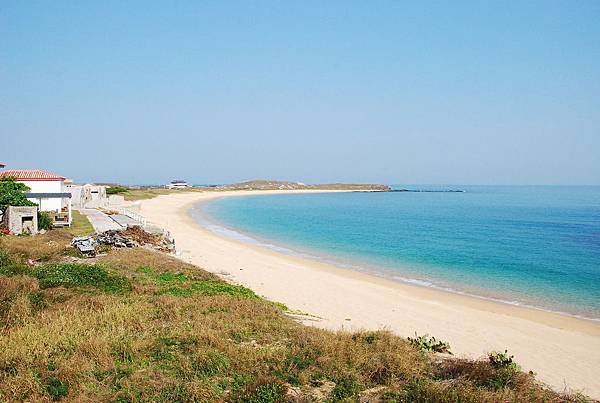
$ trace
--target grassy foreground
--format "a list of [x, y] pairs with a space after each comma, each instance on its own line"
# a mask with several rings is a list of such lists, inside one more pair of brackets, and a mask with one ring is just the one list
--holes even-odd
[[448, 358], [419, 351], [406, 340], [386, 332], [337, 333], [304, 326], [287, 316], [283, 306], [262, 299], [249, 289], [221, 281], [212, 274], [163, 254], [142, 249], [114, 250], [102, 257], [84, 261], [76, 258], [74, 250], [67, 246], [72, 235], [66, 230], [55, 230], [36, 237], [0, 237], [0, 400], [139, 401], [233, 401], [238, 402], [339, 401], [454, 402], [586, 401], [580, 396], [556, 394], [537, 383], [533, 375], [520, 372], [515, 366], [497, 367], [487, 360], [475, 361]]

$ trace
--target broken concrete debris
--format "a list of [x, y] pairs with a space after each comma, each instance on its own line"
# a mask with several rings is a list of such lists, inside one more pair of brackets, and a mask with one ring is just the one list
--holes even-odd
[[99, 234], [94, 238], [93, 236], [81, 237], [77, 237], [73, 238], [71, 245], [78, 249], [83, 255], [91, 257], [95, 256], [99, 245], [105, 245], [120, 248], [132, 248], [142, 246], [157, 250], [163, 252], [171, 253], [175, 252], [175, 247], [174, 240], [168, 236], [150, 233], [138, 226], [133, 226], [123, 230], [108, 230]]
[[71, 245], [80, 251], [83, 255], [87, 256], [92, 257], [96, 255], [96, 250], [98, 243], [90, 235], [85, 237], [76, 237], [71, 241]]
[[106, 245], [123, 248], [123, 247], [132, 248], [138, 246], [137, 242], [121, 234], [124, 231], [113, 230], [109, 230], [102, 233], [97, 236], [97, 242], [100, 244]]

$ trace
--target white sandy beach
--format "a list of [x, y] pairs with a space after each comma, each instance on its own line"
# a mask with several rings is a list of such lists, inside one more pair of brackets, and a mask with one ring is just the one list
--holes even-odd
[[303, 320], [307, 324], [332, 329], [388, 329], [402, 336], [426, 333], [450, 342], [453, 351], [457, 356], [480, 357], [491, 351], [508, 349], [524, 369], [536, 372], [538, 379], [558, 390], [568, 388], [581, 391], [595, 398], [600, 398], [600, 324], [567, 316], [404, 284], [310, 260], [278, 253], [268, 249], [221, 237], [197, 224], [188, 214], [191, 204], [216, 198], [273, 193], [274, 192], [232, 192], [182, 193], [141, 201], [141, 213], [151, 222], [169, 230], [175, 239], [180, 258], [237, 283], [243, 284], [268, 299], [285, 303], [290, 309], [305, 312], [316, 317]]

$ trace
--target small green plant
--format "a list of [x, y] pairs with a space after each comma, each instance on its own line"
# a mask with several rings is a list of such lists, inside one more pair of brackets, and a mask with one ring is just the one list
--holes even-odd
[[37, 214], [38, 224], [38, 229], [48, 230], [52, 229], [52, 219], [48, 213], [40, 211], [39, 210]]
[[336, 385], [332, 392], [331, 400], [335, 402], [337, 401], [341, 401], [345, 399], [354, 397], [360, 392], [361, 388], [353, 376], [347, 376], [336, 379]]
[[489, 361], [492, 366], [497, 369], [503, 368], [518, 367], [514, 359], [514, 355], [509, 355], [507, 349], [503, 352], [489, 352], [488, 357]]
[[431, 337], [427, 334], [419, 336], [415, 332], [415, 338], [408, 337], [408, 342], [420, 351], [428, 353], [432, 352], [439, 353], [443, 353], [452, 354], [450, 350], [450, 344], [441, 340], [437, 340], [435, 337]]
[[287, 387], [282, 382], [275, 378], [271, 379], [261, 379], [252, 384], [232, 400], [233, 402], [240, 403], [274, 403], [286, 401], [286, 397]]
[[13, 257], [7, 250], [0, 248], [0, 275], [10, 276], [17, 275], [21, 275], [25, 273], [26, 267], [16, 261]]
[[68, 385], [56, 378], [53, 377], [48, 380], [46, 387], [47, 392], [51, 396], [53, 400], [57, 401], [64, 397], [68, 395]]

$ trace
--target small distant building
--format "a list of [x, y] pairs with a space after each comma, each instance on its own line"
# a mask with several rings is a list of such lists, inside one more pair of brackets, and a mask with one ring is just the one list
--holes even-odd
[[173, 180], [167, 187], [170, 189], [182, 189], [190, 187], [188, 183], [186, 181], [182, 180]]
[[2, 163], [0, 163], [0, 168], [4, 168], [6, 165]]
[[8, 170], [0, 172], [0, 177], [11, 177], [31, 188], [26, 194], [27, 199], [37, 204], [39, 211], [50, 213], [55, 226], [70, 226], [71, 222], [71, 194], [66, 191], [64, 183], [66, 178], [44, 170]]

